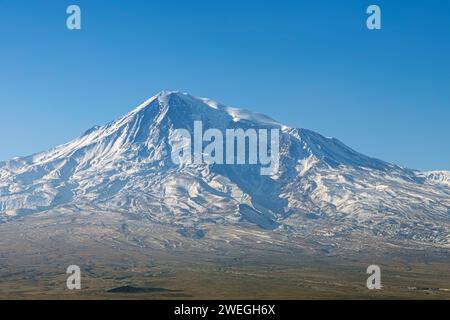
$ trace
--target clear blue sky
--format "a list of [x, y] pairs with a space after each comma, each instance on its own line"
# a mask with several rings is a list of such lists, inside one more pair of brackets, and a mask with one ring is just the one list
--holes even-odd
[[[141, 0], [71, 0], [0, 0], [0, 159], [34, 153], [71, 140], [95, 124], [104, 124], [127, 112], [142, 101], [163, 89], [187, 91], [194, 95], [207, 96], [230, 105], [264, 113], [291, 126], [309, 128], [328, 136], [334, 136], [360, 152], [417, 169], [450, 169], [450, 0], [401, 1], [357, 0], [302, 1], [258, 0]], [[383, 30], [370, 32], [365, 25], [366, 7], [371, 4], [381, 5]], [[66, 9], [69, 4], [78, 4], [82, 10], [82, 31], [66, 30]]]

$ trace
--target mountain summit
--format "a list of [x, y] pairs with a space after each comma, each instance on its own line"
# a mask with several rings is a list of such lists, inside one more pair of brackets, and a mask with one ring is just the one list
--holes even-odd
[[[160, 92], [124, 116], [106, 125], [93, 127], [75, 140], [45, 152], [0, 163], [0, 221], [6, 222], [29, 214], [40, 215], [57, 210], [108, 212], [112, 211], [155, 223], [169, 225], [180, 230], [197, 230], [186, 234], [202, 238], [214, 226], [238, 226], [249, 232], [283, 232], [289, 235], [303, 234], [313, 237], [328, 237], [344, 238], [362, 234], [380, 236], [387, 241], [410, 241], [433, 246], [450, 246], [450, 189], [448, 172], [418, 172], [360, 154], [336, 139], [324, 137], [310, 130], [291, 128], [263, 115], [225, 106], [211, 99], [199, 98], [180, 92]], [[272, 176], [261, 176], [256, 168], [250, 165], [175, 165], [170, 158], [172, 147], [169, 139], [176, 129], [184, 129], [192, 133], [194, 121], [202, 121], [204, 128], [226, 129], [275, 128], [280, 129], [280, 170]]]

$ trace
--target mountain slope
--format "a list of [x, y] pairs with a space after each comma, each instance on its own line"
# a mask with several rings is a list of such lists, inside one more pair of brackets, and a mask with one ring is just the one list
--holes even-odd
[[[28, 214], [37, 214], [63, 208], [81, 212], [88, 210], [121, 212], [125, 216], [173, 226], [188, 236], [203, 238], [202, 230], [218, 224], [238, 226], [252, 231], [255, 226], [262, 230], [277, 230], [289, 234], [301, 234], [313, 237], [352, 237], [366, 234], [381, 236], [387, 240], [413, 241], [436, 246], [450, 246], [450, 172], [423, 173], [404, 168], [362, 155], [335, 139], [327, 138], [309, 130], [289, 128], [263, 115], [224, 106], [210, 99], [198, 98], [180, 92], [161, 92], [119, 119], [106, 125], [93, 127], [80, 137], [66, 144], [45, 152], [0, 163], [0, 220], [7, 221]], [[192, 133], [194, 121], [202, 121], [204, 128], [230, 129], [237, 128], [280, 128], [280, 170], [275, 176], [261, 176], [257, 165], [174, 165], [170, 156], [172, 147], [169, 140], [175, 129], [183, 128]]]

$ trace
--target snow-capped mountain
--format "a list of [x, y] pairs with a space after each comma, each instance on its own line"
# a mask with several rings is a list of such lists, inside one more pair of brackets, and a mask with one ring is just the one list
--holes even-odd
[[[77, 139], [48, 151], [0, 163], [0, 221], [7, 221], [29, 214], [38, 214], [62, 208], [79, 211], [90, 210], [121, 212], [134, 218], [170, 225], [187, 230], [202, 230], [204, 225], [232, 225], [244, 228], [282, 231], [287, 233], [326, 237], [346, 237], [370, 235], [381, 236], [385, 239], [414, 241], [435, 246], [450, 246], [450, 172], [418, 172], [363, 155], [351, 149], [338, 140], [304, 129], [289, 128], [263, 115], [225, 106], [210, 99], [198, 98], [179, 92], [161, 92], [117, 120], [106, 125], [93, 127]], [[222, 130], [234, 128], [280, 128], [280, 168], [277, 174], [270, 176], [261, 175], [256, 165], [175, 165], [171, 159], [170, 137], [176, 129], [186, 129], [192, 133], [194, 121], [202, 121], [203, 126]]]

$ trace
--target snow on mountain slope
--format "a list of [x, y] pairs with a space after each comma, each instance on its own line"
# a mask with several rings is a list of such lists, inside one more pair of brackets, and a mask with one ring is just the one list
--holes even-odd
[[430, 184], [440, 184], [448, 186], [450, 186], [450, 172], [444, 171], [429, 171], [431, 172], [426, 172], [418, 173], [418, 176], [423, 178], [427, 180], [425, 181]]
[[[106, 125], [93, 127], [80, 137], [66, 144], [45, 152], [0, 163], [0, 220], [7, 221], [17, 216], [68, 207], [81, 211], [85, 208], [119, 212], [139, 218], [180, 227], [199, 228], [206, 224], [215, 223], [248, 226], [253, 225], [266, 230], [280, 229], [286, 232], [343, 237], [349, 237], [357, 232], [380, 235], [387, 239], [403, 239], [447, 247], [450, 243], [450, 172], [421, 173], [360, 154], [334, 138], [326, 138], [310, 130], [289, 128], [263, 115], [224, 106], [210, 99], [193, 97], [181, 92], [161, 92], [117, 120]], [[261, 176], [257, 165], [189, 165], [177, 166], [170, 160], [171, 147], [169, 138], [175, 129], [183, 128], [192, 133], [195, 120], [201, 120], [205, 128], [229, 129], [238, 128], [280, 128], [280, 171], [274, 176]]]

